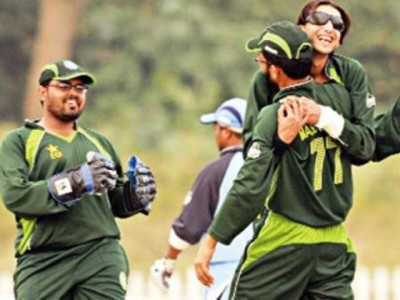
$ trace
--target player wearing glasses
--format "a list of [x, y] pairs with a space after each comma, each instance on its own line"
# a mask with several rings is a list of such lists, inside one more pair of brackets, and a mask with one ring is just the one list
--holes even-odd
[[[209, 270], [209, 263], [218, 242], [229, 245], [232, 239], [251, 223], [255, 224], [255, 235], [247, 246], [232, 283], [229, 299], [353, 299], [351, 284], [355, 273], [356, 255], [350, 239], [343, 224], [352, 206], [353, 189], [352, 184], [352, 162], [354, 158], [364, 158], [372, 156], [374, 149], [374, 137], [372, 128], [374, 107], [365, 104], [356, 106], [341, 83], [331, 80], [323, 85], [309, 76], [315, 57], [310, 38], [296, 25], [285, 21], [269, 25], [259, 37], [248, 40], [247, 49], [256, 50], [260, 68], [280, 90], [272, 97], [272, 102], [261, 110], [256, 120], [244, 163], [219, 212], [212, 223], [196, 257], [195, 268], [198, 279], [207, 286], [212, 286], [214, 279]], [[322, 47], [327, 48], [326, 40], [331, 40], [332, 36], [324, 32], [316, 35], [321, 41]], [[300, 101], [295, 97], [315, 99], [314, 105]], [[282, 135], [287, 125], [291, 127], [292, 136]], [[357, 117], [357, 125], [351, 122]]]
[[[350, 28], [351, 20], [345, 10], [338, 4], [330, 0], [311, 0], [304, 5], [297, 18], [297, 24], [306, 32], [310, 39], [313, 47], [313, 62], [311, 70], [311, 76], [315, 82], [322, 85], [334, 82], [344, 86], [350, 95], [352, 111], [351, 117], [347, 120], [346, 124], [352, 124], [359, 133], [356, 140], [344, 141], [350, 147], [355, 144], [363, 145], [363, 156], [370, 152], [371, 147], [374, 147], [374, 130], [368, 124], [373, 117], [371, 107], [375, 106], [375, 99], [371, 91], [366, 73], [361, 64], [356, 60], [336, 54], [335, 51], [339, 48]], [[252, 130], [259, 112], [263, 107], [270, 104], [277, 91], [277, 87], [264, 72], [260, 71], [254, 75], [249, 95], [244, 128], [245, 150], [247, 152], [252, 135]], [[256, 53], [260, 51], [259, 46], [247, 51]], [[310, 101], [305, 101], [304, 105], [313, 105]], [[358, 159], [353, 162], [357, 163]]]
[[3, 141], [0, 150], [0, 189], [5, 207], [15, 215], [17, 231], [15, 246], [17, 262], [14, 278], [15, 299], [125, 299], [128, 271], [128, 262], [125, 254], [119, 243], [120, 233], [114, 217], [126, 218], [139, 213], [149, 214], [149, 205], [154, 199], [156, 192], [155, 180], [149, 168], [133, 155], [129, 160], [126, 174], [129, 180], [124, 180], [124, 175], [119, 157], [106, 137], [95, 131], [81, 127], [77, 122], [85, 107], [88, 87], [95, 82], [94, 77], [72, 61], [62, 60], [45, 66], [40, 75], [38, 93], [43, 109], [43, 115], [39, 120], [27, 121], [24, 126], [9, 133]]

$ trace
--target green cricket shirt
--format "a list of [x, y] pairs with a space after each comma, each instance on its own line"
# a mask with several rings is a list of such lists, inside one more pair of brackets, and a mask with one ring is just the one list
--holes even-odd
[[[357, 110], [359, 122], [364, 121], [362, 125], [353, 123], [356, 113], [353, 101], [346, 89], [340, 84], [333, 81], [326, 84], [318, 84], [310, 80], [308, 83], [287, 88], [277, 93], [271, 104], [262, 109], [255, 122], [245, 162], [236, 179], [219, 214], [215, 218], [209, 230], [210, 235], [222, 243], [227, 244], [262, 212], [264, 208], [284, 216], [293, 221], [316, 228], [324, 227], [341, 223], [346, 217], [351, 206], [353, 193], [351, 168], [353, 156], [363, 157], [372, 155], [374, 140], [374, 132], [372, 128], [372, 107], [368, 107], [365, 101], [358, 106], [365, 108]], [[316, 100], [319, 104], [331, 107], [345, 118], [345, 124], [340, 139], [348, 144], [343, 145], [329, 137], [325, 132], [309, 125], [304, 126], [296, 138], [282, 155], [274, 152], [277, 124], [277, 111], [280, 105], [278, 101], [289, 95], [305, 96]]]
[[[356, 159], [371, 159], [367, 156], [375, 146], [374, 133], [371, 126], [373, 118], [375, 99], [372, 95], [367, 76], [365, 71], [361, 64], [356, 60], [341, 55], [333, 54], [330, 57], [325, 67], [324, 73], [330, 80], [330, 82], [335, 82], [341, 85], [348, 91], [351, 100], [350, 116], [349, 120], [354, 124], [353, 131], [357, 134], [349, 136], [350, 140], [342, 140], [349, 145], [349, 151], [354, 148], [352, 145], [357, 144], [361, 144], [362, 148], [357, 147]], [[261, 109], [273, 102], [274, 97], [278, 90], [277, 86], [271, 82], [267, 80], [265, 75], [259, 71], [253, 77], [249, 94], [244, 125], [243, 134], [245, 142], [245, 154], [248, 150], [252, 135], [254, 124]], [[342, 101], [338, 97], [335, 101]]]
[[[37, 251], [57, 249], [63, 249], [97, 239], [106, 237], [119, 238], [120, 233], [113, 216], [118, 216], [122, 200], [122, 170], [120, 161], [111, 144], [105, 137], [94, 131], [78, 127], [76, 132], [67, 138], [48, 133], [40, 126], [33, 122], [27, 121], [24, 126], [9, 133], [3, 141], [0, 151], [0, 187], [4, 203], [8, 210], [15, 214], [17, 224], [16, 253], [17, 257], [29, 251]], [[80, 201], [70, 205], [57, 204], [50, 195], [47, 186], [47, 180], [53, 175], [70, 169], [86, 162], [86, 156], [89, 151], [100, 152], [109, 157], [115, 162], [117, 172], [119, 176], [116, 189], [100, 195], [84, 195]]]
[[376, 147], [374, 156], [372, 161], [380, 161], [392, 155], [396, 154], [400, 152], [400, 138], [399, 140], [400, 132], [400, 96], [389, 110], [383, 114], [379, 115], [375, 118], [376, 142]]

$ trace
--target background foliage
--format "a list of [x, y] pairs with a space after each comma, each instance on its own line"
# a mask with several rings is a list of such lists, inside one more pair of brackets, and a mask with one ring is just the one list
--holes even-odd
[[[148, 217], [140, 216], [119, 222], [122, 229], [122, 243], [126, 246], [133, 268], [146, 270], [153, 260], [164, 254], [170, 224], [179, 211], [185, 194], [202, 166], [217, 155], [210, 128], [199, 124], [197, 120], [201, 113], [211, 111], [221, 102], [230, 97], [246, 97], [250, 79], [257, 67], [253, 62], [253, 57], [244, 53], [244, 44], [248, 38], [258, 35], [267, 24], [283, 19], [294, 20], [305, 1], [281, 0], [260, 1], [256, 0], [120, 0], [110, 1], [92, 0], [83, 13], [74, 49], [73, 59], [94, 73], [98, 83], [89, 93], [88, 109], [81, 122], [108, 135], [124, 160], [134, 152], [153, 167], [159, 183], [159, 192], [152, 215]], [[398, 34], [400, 17], [400, 4], [397, 0], [375, 1], [340, 1], [350, 12], [353, 18], [352, 28], [339, 53], [353, 57], [361, 61], [368, 73], [379, 104], [377, 111], [383, 111], [399, 96], [400, 38]], [[395, 231], [395, 220], [399, 209], [397, 185], [400, 178], [396, 156], [383, 162], [355, 169], [355, 205], [348, 222], [348, 227], [359, 249], [360, 262], [367, 265], [382, 264], [393, 265], [397, 263], [400, 243], [388, 236]], [[20, 124], [24, 117], [21, 109], [27, 77], [38, 20], [39, 0], [0, 0], [0, 18], [6, 26], [0, 27], [0, 89], [2, 96], [0, 103], [0, 138], [10, 129]], [[0, 268], [13, 270], [12, 248], [15, 231], [12, 216], [0, 205], [0, 233], [7, 247], [0, 259]], [[192, 262], [193, 256], [184, 253], [180, 267]]]

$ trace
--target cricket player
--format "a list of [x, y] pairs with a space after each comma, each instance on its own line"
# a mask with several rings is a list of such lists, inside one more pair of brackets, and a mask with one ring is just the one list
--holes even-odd
[[[305, 4], [298, 14], [297, 23], [308, 35], [314, 48], [313, 55], [313, 62], [310, 74], [316, 83], [321, 84], [329, 82], [335, 82], [345, 87], [349, 94], [354, 105], [353, 110], [354, 123], [358, 122], [362, 126], [372, 118], [372, 110], [363, 111], [364, 106], [374, 107], [376, 103], [375, 98], [372, 93], [366, 73], [362, 65], [355, 59], [340, 55], [335, 53], [344, 41], [350, 29], [351, 23], [351, 18], [343, 7], [331, 0], [311, 0]], [[248, 145], [252, 135], [254, 124], [259, 112], [263, 107], [272, 103], [272, 99], [278, 90], [277, 86], [262, 72], [260, 71], [254, 75], [249, 93], [243, 134], [245, 141], [245, 153], [248, 149]], [[360, 143], [373, 142], [370, 137], [374, 135], [373, 128], [360, 128], [355, 143]], [[365, 152], [368, 152], [375, 144], [365, 144]], [[258, 51], [258, 49], [253, 50], [247, 49], [249, 51]], [[365, 111], [366, 115], [360, 113]]]
[[[274, 97], [271, 104], [262, 109], [256, 121], [245, 160], [220, 212], [214, 220], [197, 255], [195, 265], [197, 277], [204, 285], [211, 286], [214, 280], [207, 267], [218, 242], [227, 244], [263, 211], [264, 219], [257, 223], [255, 236], [246, 249], [245, 258], [237, 269], [230, 292], [230, 299], [353, 299], [351, 284], [355, 273], [356, 257], [355, 250], [343, 224], [352, 205], [353, 195], [351, 166], [353, 157], [368, 159], [373, 155], [374, 141], [372, 116], [374, 107], [364, 101], [356, 104], [342, 84], [332, 81], [325, 84], [318, 84], [309, 76], [314, 57], [311, 42], [306, 33], [295, 24], [285, 21], [269, 25], [258, 38], [251, 39], [247, 44], [248, 49], [259, 49], [257, 57], [261, 69], [277, 87], [279, 91]], [[299, 130], [290, 140], [280, 135], [281, 131], [280, 124], [285, 119], [292, 120]], [[300, 100], [286, 101], [290, 95], [314, 100], [314, 106], [304, 106]], [[339, 12], [329, 12], [339, 17]]]
[[81, 126], [76, 122], [84, 110], [89, 87], [95, 82], [94, 76], [70, 60], [60, 60], [44, 66], [39, 78], [38, 96], [44, 113], [39, 120], [27, 120], [23, 126], [10, 132], [3, 140], [0, 150], [0, 189], [5, 206], [15, 216], [17, 231], [15, 250], [17, 262], [14, 278], [15, 300], [82, 299], [125, 299], [129, 272], [127, 257], [119, 242], [120, 233], [114, 217], [126, 218], [139, 213], [148, 214], [156, 193], [155, 179], [149, 167], [133, 155], [129, 160], [125, 180], [120, 160], [114, 148], [107, 138], [93, 130]]

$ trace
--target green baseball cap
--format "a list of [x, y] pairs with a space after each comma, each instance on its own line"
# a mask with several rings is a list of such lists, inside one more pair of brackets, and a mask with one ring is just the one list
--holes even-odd
[[52, 80], [59, 80], [61, 81], [66, 80], [70, 80], [76, 78], [82, 78], [86, 84], [91, 84], [95, 83], [95, 79], [93, 75], [87, 72], [81, 67], [72, 61], [70, 60], [58, 60], [51, 64], [45, 65], [42, 70], [39, 79], [39, 84], [43, 85], [47, 83]]
[[269, 56], [288, 60], [311, 59], [312, 57], [312, 44], [306, 33], [297, 25], [288, 21], [281, 21], [272, 24], [264, 29], [262, 33], [259, 37], [248, 40], [246, 44], [246, 51], [250, 53], [254, 53], [262, 51]]

